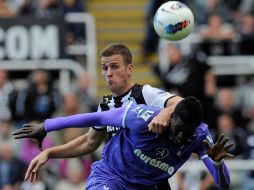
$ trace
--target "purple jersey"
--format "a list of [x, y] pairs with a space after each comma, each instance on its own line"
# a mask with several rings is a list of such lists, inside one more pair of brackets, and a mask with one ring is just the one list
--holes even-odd
[[95, 164], [102, 164], [104, 168], [108, 167], [116, 173], [122, 176], [125, 180], [135, 184], [152, 185], [169, 178], [186, 162], [193, 152], [199, 153], [200, 157], [205, 154], [204, 147], [202, 147], [202, 142], [209, 134], [207, 125], [203, 123], [198, 127], [193, 138], [186, 146], [177, 147], [170, 141], [168, 132], [160, 135], [149, 132], [148, 127], [149, 122], [160, 112], [160, 108], [151, 107], [143, 105], [139, 105], [131, 104], [124, 114], [122, 123], [125, 129], [120, 131], [105, 147], [103, 151], [103, 160], [107, 162], [100, 162]]

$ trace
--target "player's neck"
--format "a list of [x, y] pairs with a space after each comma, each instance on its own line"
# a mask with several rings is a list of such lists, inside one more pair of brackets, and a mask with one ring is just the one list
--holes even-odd
[[112, 92], [113, 97], [117, 97], [122, 96], [128, 93], [135, 84], [131, 82], [130, 84], [129, 82], [129, 84], [125, 86], [126, 87], [118, 90], [119, 91]]

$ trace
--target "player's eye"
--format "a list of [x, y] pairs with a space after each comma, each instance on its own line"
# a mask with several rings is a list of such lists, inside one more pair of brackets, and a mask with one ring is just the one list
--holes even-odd
[[115, 69], [114, 70], [118, 68], [119, 66], [114, 64], [114, 65], [111, 66], [111, 69]]
[[105, 71], [107, 71], [108, 67], [106, 66], [102, 66], [102, 70]]

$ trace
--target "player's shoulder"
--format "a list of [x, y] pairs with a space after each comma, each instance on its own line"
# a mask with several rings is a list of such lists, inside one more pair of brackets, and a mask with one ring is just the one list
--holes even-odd
[[166, 91], [157, 87], [152, 86], [148, 84], [144, 84], [146, 85], [143, 85], [143, 94], [144, 92], [148, 92], [151, 91], [149, 92], [153, 91], [160, 94], [165, 93], [166, 93]]

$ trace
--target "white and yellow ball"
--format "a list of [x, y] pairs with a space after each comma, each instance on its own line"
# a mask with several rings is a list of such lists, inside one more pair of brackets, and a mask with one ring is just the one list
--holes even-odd
[[154, 22], [153, 22], [156, 33], [162, 38], [168, 40], [175, 41], [180, 40], [188, 36], [191, 32], [193, 28], [194, 22], [194, 18], [193, 14], [191, 10], [188, 6], [181, 2], [177, 1], [168, 1], [160, 6], [157, 11], [154, 17]]

